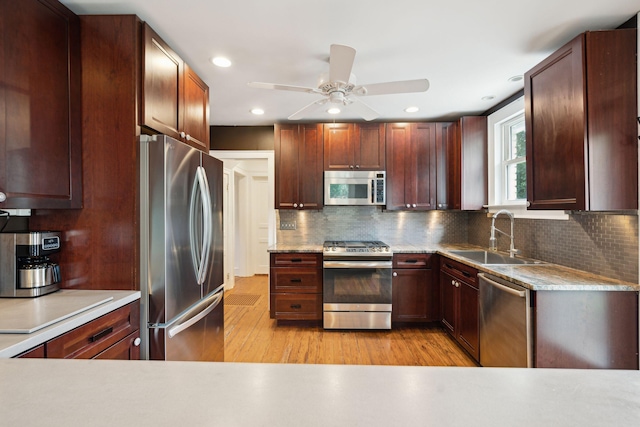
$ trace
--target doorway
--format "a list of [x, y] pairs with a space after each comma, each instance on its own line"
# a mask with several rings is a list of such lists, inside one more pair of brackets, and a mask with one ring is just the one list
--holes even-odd
[[269, 255], [266, 249], [275, 243], [274, 177], [274, 152], [265, 150], [254, 151], [211, 150], [210, 154], [224, 162], [225, 189], [224, 202], [224, 265], [225, 289], [232, 289], [235, 284], [235, 276], [248, 277], [257, 274], [268, 274], [269, 266]]

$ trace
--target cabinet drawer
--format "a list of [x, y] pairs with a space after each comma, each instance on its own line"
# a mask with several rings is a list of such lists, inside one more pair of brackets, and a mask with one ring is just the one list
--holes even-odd
[[137, 330], [124, 339], [119, 341], [92, 358], [97, 359], [124, 360], [140, 360], [140, 343], [136, 344], [136, 340], [139, 340], [141, 331]]
[[139, 329], [139, 302], [135, 302], [116, 310], [56, 338], [46, 343], [46, 353], [48, 358], [75, 358], [88, 359], [92, 358], [111, 346]]
[[306, 268], [273, 268], [270, 270], [271, 292], [288, 292], [311, 293], [322, 293], [322, 269]]
[[417, 254], [407, 253], [402, 253], [400, 254], [395, 254], [393, 257], [393, 268], [414, 268], [431, 269], [431, 262], [432, 254], [427, 254], [421, 253]]
[[274, 313], [273, 318], [284, 320], [322, 320], [322, 294], [297, 294], [293, 293], [289, 294], [271, 294], [271, 306]]
[[445, 271], [456, 278], [461, 280], [471, 285], [476, 288], [478, 287], [477, 282], [477, 275], [478, 271], [474, 268], [442, 256], [440, 263], [440, 267], [441, 271]]
[[317, 253], [271, 253], [271, 267], [285, 267], [294, 266], [317, 267], [321, 267], [322, 263], [322, 255]]

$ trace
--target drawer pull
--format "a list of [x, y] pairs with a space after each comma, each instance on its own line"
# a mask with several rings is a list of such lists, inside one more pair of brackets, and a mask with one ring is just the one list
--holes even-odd
[[471, 277], [471, 274], [470, 273], [465, 271], [461, 271], [463, 275], [467, 277]]
[[113, 332], [113, 327], [110, 327], [90, 337], [89, 338], [89, 342], [95, 342], [108, 335]]
[[300, 258], [293, 258], [292, 257], [291, 262], [293, 262], [297, 263], [302, 262], [302, 259]]
[[300, 278], [292, 278], [290, 281], [293, 283], [301, 283], [302, 281], [302, 279]]
[[452, 265], [448, 263], [445, 263], [445, 266], [450, 269], [454, 269]]
[[414, 264], [418, 262], [418, 260], [416, 259], [408, 259], [403, 262], [407, 263], [411, 263]]
[[301, 304], [292, 304], [291, 303], [290, 308], [295, 309], [299, 309], [303, 308], [301, 306]]

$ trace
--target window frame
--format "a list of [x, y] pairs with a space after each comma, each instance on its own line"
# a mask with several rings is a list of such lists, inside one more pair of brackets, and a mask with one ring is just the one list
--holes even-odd
[[524, 95], [488, 116], [487, 120], [488, 132], [488, 215], [489, 216], [501, 209], [508, 209], [514, 214], [516, 218], [553, 219], [567, 220], [569, 216], [565, 211], [545, 210], [527, 210], [528, 203], [526, 200], [506, 201], [506, 179], [502, 171], [504, 163], [503, 154], [503, 148], [505, 137], [503, 132], [505, 124], [520, 116], [524, 117]]

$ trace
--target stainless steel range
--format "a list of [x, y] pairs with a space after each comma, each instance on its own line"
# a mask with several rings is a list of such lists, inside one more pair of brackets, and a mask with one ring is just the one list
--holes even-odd
[[324, 328], [331, 329], [391, 329], [392, 290], [392, 252], [389, 246], [379, 241], [325, 241], [323, 249], [323, 294]]

